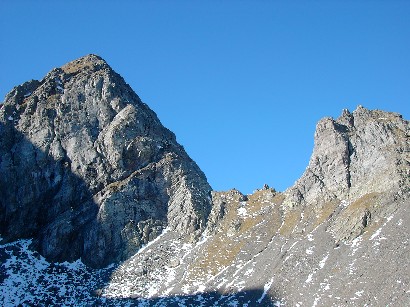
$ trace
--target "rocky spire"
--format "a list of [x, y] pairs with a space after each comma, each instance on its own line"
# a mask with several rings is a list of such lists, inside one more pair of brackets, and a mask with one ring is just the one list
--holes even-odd
[[114, 72], [103, 59], [95, 55], [88, 55], [51, 71], [40, 81], [30, 81], [16, 87], [8, 94], [0, 111], [0, 229], [2, 238], [7, 241], [23, 238], [34, 238], [33, 243], [40, 253], [52, 260], [64, 261], [81, 258], [88, 264], [95, 267], [101, 267], [111, 262], [125, 259], [137, 251], [140, 247], [156, 237], [167, 227], [181, 235], [194, 239], [203, 231], [210, 208], [210, 188], [205, 176], [177, 142], [173, 133], [163, 127], [156, 115], [134, 92], [121, 76]]
[[314, 149], [308, 166], [304, 174], [286, 193], [288, 197], [286, 202], [290, 205], [306, 204], [318, 201], [328, 201], [333, 199], [346, 200], [354, 200], [366, 194], [374, 192], [383, 192], [408, 193], [410, 184], [408, 173], [409, 163], [409, 157], [404, 154], [410, 146], [410, 129], [408, 121], [404, 120], [400, 114], [375, 110], [369, 110], [359, 105], [356, 110], [352, 113], [344, 109], [342, 115], [336, 120], [329, 117], [323, 119], [317, 124], [314, 141]]

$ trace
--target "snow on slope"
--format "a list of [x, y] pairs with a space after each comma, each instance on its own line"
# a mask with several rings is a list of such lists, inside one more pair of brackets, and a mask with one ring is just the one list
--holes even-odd
[[217, 227], [206, 231], [198, 242], [190, 242], [168, 230], [132, 257], [123, 263], [100, 270], [89, 269], [79, 261], [72, 263], [50, 263], [29, 248], [30, 241], [26, 240], [0, 245], [0, 255], [2, 262], [0, 273], [0, 305], [11, 306], [29, 304], [144, 306], [233, 306], [357, 306], [377, 306], [392, 303], [405, 306], [410, 304], [410, 260], [408, 251], [410, 218], [408, 206], [403, 205], [383, 216], [375, 216], [372, 224], [360, 235], [351, 241], [335, 241], [332, 233], [328, 231], [330, 225], [350, 205], [335, 204], [333, 213], [326, 211], [332, 218], [323, 218], [321, 211], [303, 210], [303, 208], [285, 209], [280, 205], [281, 195], [262, 190], [242, 201], [227, 193], [224, 198], [226, 214], [217, 221]]
[[97, 299], [93, 295], [92, 291], [102, 286], [101, 282], [108, 273], [109, 275], [113, 268], [112, 266], [101, 270], [93, 270], [88, 268], [79, 260], [72, 263], [50, 263], [37, 253], [29, 249], [31, 240], [20, 240], [9, 244], [0, 245], [0, 255], [2, 262], [0, 274], [1, 281], [0, 286], [0, 305], [5, 306], [16, 306], [20, 304], [26, 305], [42, 303], [46, 305], [60, 304], [67, 305], [74, 305], [81, 301], [85, 304], [91, 304], [98, 301], [104, 303], [105, 298]]

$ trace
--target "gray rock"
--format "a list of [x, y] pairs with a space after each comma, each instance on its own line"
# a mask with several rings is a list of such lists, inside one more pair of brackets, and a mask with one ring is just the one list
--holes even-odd
[[316, 201], [328, 201], [335, 199], [353, 201], [369, 193], [393, 191], [397, 193], [409, 193], [408, 165], [408, 154], [404, 154], [409, 146], [409, 138], [410, 130], [408, 122], [398, 114], [375, 110], [371, 111], [360, 106], [352, 113], [345, 109], [342, 115], [336, 120], [327, 117], [318, 122], [315, 134], [315, 144], [312, 156], [305, 172], [293, 187], [287, 190], [287, 198], [286, 203], [291, 206], [302, 203], [306, 204]]
[[43, 80], [28, 82], [13, 89], [6, 97], [0, 112], [0, 205], [1, 235], [6, 242], [20, 238], [33, 237], [35, 247], [49, 259], [61, 261], [81, 258], [88, 264], [95, 267], [106, 266], [109, 262], [124, 260], [134, 253], [143, 245], [155, 238], [167, 227], [193, 239], [197, 238], [204, 229], [210, 209], [210, 187], [203, 173], [177, 142], [173, 133], [162, 126], [155, 113], [145, 105], [118, 74], [113, 71], [104, 60], [94, 55], [88, 55], [51, 71]]

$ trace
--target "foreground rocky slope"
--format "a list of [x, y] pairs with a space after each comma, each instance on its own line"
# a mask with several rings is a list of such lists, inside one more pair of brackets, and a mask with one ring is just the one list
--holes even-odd
[[[122, 265], [113, 273], [110, 283], [104, 290], [105, 295], [112, 298], [136, 296], [149, 297], [199, 293], [220, 293], [219, 299], [209, 298], [208, 303], [225, 304], [229, 301], [252, 305], [258, 304], [269, 305], [282, 303], [291, 306], [384, 306], [390, 304], [404, 306], [410, 303], [409, 203], [410, 171], [410, 124], [395, 113], [367, 110], [359, 106], [352, 114], [345, 110], [338, 120], [327, 118], [319, 121], [315, 135], [315, 146], [310, 163], [302, 177], [283, 194], [267, 187], [247, 196], [235, 190], [213, 193], [213, 206], [207, 229], [200, 242], [194, 245], [188, 245], [165, 234], [148, 249], [140, 252]], [[153, 256], [158, 260], [152, 261]]]
[[[31, 192], [41, 204], [30, 203], [31, 212], [16, 200], [26, 200], [27, 182], [34, 181], [20, 174], [17, 180], [26, 185], [22, 193], [11, 176], [1, 179], [1, 214], [14, 221], [1, 226], [4, 240], [0, 248], [0, 285], [3, 295], [0, 300], [3, 305], [34, 304], [65, 304], [143, 306], [279, 306], [363, 306], [410, 305], [409, 201], [410, 197], [410, 125], [399, 114], [367, 109], [360, 106], [352, 113], [345, 109], [339, 119], [325, 118], [317, 124], [314, 150], [306, 171], [294, 185], [284, 192], [278, 192], [266, 186], [250, 195], [243, 195], [238, 191], [212, 192], [212, 209], [208, 198], [209, 188], [203, 175], [176, 142], [173, 136], [132, 93], [136, 113], [150, 121], [136, 137], [132, 129], [142, 120], [115, 115], [106, 128], [102, 129], [92, 144], [97, 144], [99, 160], [88, 165], [90, 169], [108, 169], [96, 180], [84, 167], [88, 150], [82, 151], [85, 141], [69, 155], [69, 171], [61, 171], [66, 183], [63, 192], [55, 194], [45, 174], [52, 165], [59, 163], [50, 149], [34, 150], [37, 158], [36, 170], [42, 174], [34, 187], [38, 189], [43, 185], [49, 190], [45, 195], [36, 190]], [[96, 215], [87, 214], [87, 201], [73, 206], [75, 217], [86, 216], [87, 220], [76, 222], [71, 237], [62, 236], [63, 243], [79, 240], [106, 242], [83, 252], [83, 262], [94, 264], [92, 258], [96, 255], [99, 264], [114, 260], [124, 260], [102, 269], [91, 269], [80, 261], [51, 263], [31, 248], [50, 241], [49, 232], [63, 232], [60, 227], [61, 201], [56, 195], [81, 201], [80, 191], [86, 191], [98, 209]], [[25, 121], [15, 115], [12, 101], [19, 101], [16, 88], [5, 100], [10, 102], [1, 108], [2, 133], [10, 133], [1, 141], [3, 170], [15, 170], [10, 165], [24, 166], [31, 153], [10, 145], [41, 148], [40, 143], [35, 143], [41, 132], [28, 139], [22, 125]], [[30, 226], [31, 231], [16, 235], [21, 224], [15, 222], [48, 207], [56, 206], [49, 215], [56, 217], [57, 223]], [[110, 246], [117, 235], [123, 243], [120, 255], [101, 257], [96, 253]], [[146, 233], [139, 226], [128, 232], [130, 214], [141, 225], [148, 225]], [[100, 58], [89, 56], [78, 61], [97, 62], [107, 68]], [[44, 151], [54, 158], [44, 161], [38, 158]], [[81, 130], [75, 118], [70, 129]], [[81, 157], [73, 169], [72, 156]], [[144, 219], [134, 212], [147, 211]], [[128, 97], [124, 92], [125, 86], [121, 86], [121, 98]], [[34, 239], [12, 241], [20, 236]], [[117, 135], [124, 135], [127, 141], [117, 140]], [[41, 254], [55, 260], [43, 250], [38, 248]], [[76, 259], [76, 254], [69, 254], [66, 260]], [[73, 118], [83, 113], [76, 109]], [[90, 101], [99, 93], [91, 92]], [[146, 144], [160, 144], [161, 149]], [[70, 182], [76, 189], [67, 190]], [[145, 156], [147, 165], [139, 159]], [[49, 111], [41, 111], [46, 118]], [[27, 115], [27, 121], [36, 117]], [[8, 192], [5, 187], [15, 187]]]
[[188, 234], [194, 239], [203, 231], [210, 208], [210, 188], [204, 175], [176, 141], [174, 134], [163, 127], [154, 112], [145, 105], [119, 75], [112, 70], [104, 60], [94, 55], [90, 55], [53, 70], [42, 81], [31, 81], [15, 88], [7, 95], [0, 111], [0, 231], [4, 241], [8, 242], [21, 238], [33, 238], [33, 246], [48, 259], [58, 261], [82, 259], [88, 265], [100, 267], [126, 259], [168, 227], [183, 235]]

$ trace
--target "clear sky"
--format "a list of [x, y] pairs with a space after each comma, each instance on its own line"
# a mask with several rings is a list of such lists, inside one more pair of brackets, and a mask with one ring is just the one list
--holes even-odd
[[178, 140], [206, 174], [211, 186], [216, 190], [236, 188], [248, 194], [266, 183], [278, 190], [285, 190], [302, 174], [308, 163], [313, 147], [313, 138], [316, 122], [324, 116], [338, 117], [344, 107], [353, 110], [360, 104], [368, 108], [399, 112], [410, 120], [410, 1], [132, 1], [36, 1], [0, 0], [0, 102], [12, 87], [31, 79], [40, 79], [51, 69], [89, 53], [99, 54], [126, 80], [137, 93], [158, 115], [163, 124], [174, 132]]

